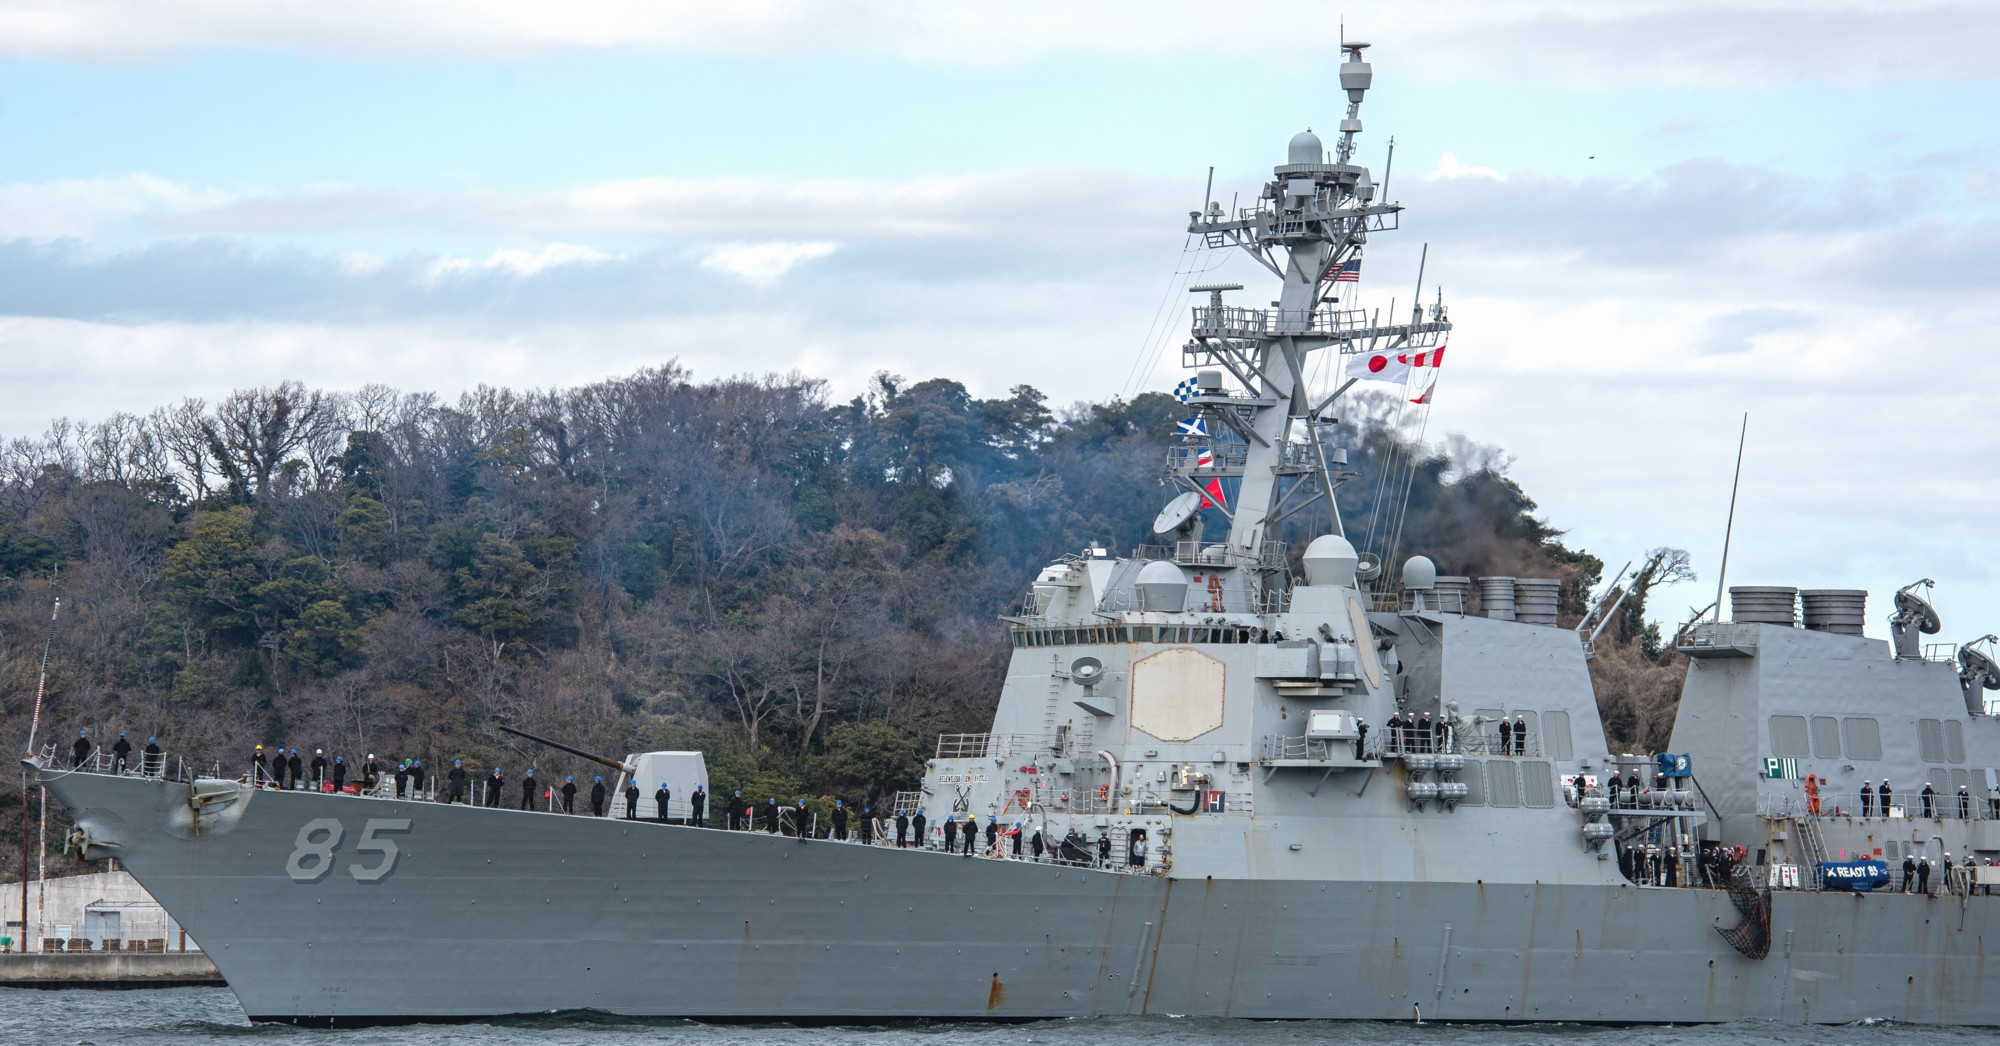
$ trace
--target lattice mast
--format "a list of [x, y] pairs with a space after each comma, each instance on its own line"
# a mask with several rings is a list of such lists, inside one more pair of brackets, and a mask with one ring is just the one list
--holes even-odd
[[1176, 453], [1169, 470], [1176, 482], [1193, 491], [1217, 477], [1240, 477], [1227, 543], [1231, 558], [1267, 570], [1282, 568], [1277, 529], [1284, 518], [1326, 500], [1336, 534], [1342, 527], [1332, 501], [1339, 458], [1321, 443], [1316, 422], [1346, 386], [1313, 403], [1306, 376], [1313, 353], [1331, 348], [1343, 355], [1372, 351], [1415, 352], [1438, 345], [1450, 327], [1443, 303], [1413, 305], [1408, 322], [1384, 324], [1360, 308], [1341, 308], [1339, 298], [1353, 283], [1333, 278], [1343, 267], [1357, 261], [1370, 234], [1399, 228], [1400, 204], [1377, 200], [1378, 188], [1366, 167], [1351, 162], [1362, 125], [1357, 114], [1372, 79], [1372, 67], [1362, 59], [1367, 43], [1347, 42], [1338, 78], [1349, 100], [1333, 162], [1329, 162], [1320, 139], [1308, 129], [1291, 139], [1286, 163], [1279, 165], [1254, 204], [1227, 215], [1217, 202], [1190, 214], [1190, 232], [1202, 236], [1209, 248], [1238, 247], [1283, 282], [1271, 309], [1227, 306], [1222, 294], [1243, 288], [1236, 283], [1190, 287], [1210, 298], [1193, 309], [1192, 337], [1183, 350], [1183, 363], [1190, 367], [1219, 366], [1240, 384], [1242, 392], [1229, 392], [1212, 380], [1200, 383], [1193, 401], [1218, 437], [1228, 429], [1242, 444], [1217, 451], [1205, 464], [1198, 453]]

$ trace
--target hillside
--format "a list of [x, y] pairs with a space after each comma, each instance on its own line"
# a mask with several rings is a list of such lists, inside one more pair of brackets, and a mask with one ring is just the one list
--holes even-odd
[[[584, 387], [533, 392], [483, 387], [454, 401], [374, 386], [348, 395], [284, 385], [84, 424], [65, 422], [0, 447], [0, 727], [15, 746], [25, 741], [53, 597], [60, 592], [42, 740], [157, 734], [169, 752], [240, 774], [256, 742], [446, 765], [587, 772], [492, 729], [498, 721], [605, 752], [694, 746], [707, 751], [715, 793], [868, 799], [912, 784], [935, 733], [985, 730], [1009, 649], [995, 616], [1015, 605], [1041, 564], [1094, 543], [1129, 551], [1169, 493], [1159, 484], [1164, 447], [1183, 408], [1163, 394], [1054, 410], [1029, 386], [983, 401], [952, 380], [876, 377], [867, 396], [836, 403], [819, 382], [791, 375], [697, 381], [672, 364]], [[1341, 489], [1342, 516], [1365, 550], [1433, 556], [1447, 573], [1565, 577], [1565, 622], [1577, 617], [1603, 566], [1540, 519], [1496, 452], [1463, 442], [1417, 451], [1397, 439], [1384, 401], [1361, 401], [1344, 428], [1360, 478]], [[1662, 744], [1680, 674], [1645, 635], [1642, 604], [1631, 608], [1596, 668], [1615, 747]], [[0, 874], [17, 861], [18, 785], [0, 796]], [[1295, 540], [1325, 527], [1303, 512]], [[1408, 475], [1408, 499], [1383, 473]]]

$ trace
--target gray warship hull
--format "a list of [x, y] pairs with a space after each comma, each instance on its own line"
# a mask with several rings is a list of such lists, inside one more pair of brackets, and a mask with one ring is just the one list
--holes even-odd
[[[253, 1020], [345, 1024], [454, 1019], [586, 1009], [636, 1016], [814, 1021], [914, 1018], [1001, 1020], [1132, 1014], [1392, 1020], [1691, 1022], [1764, 1018], [1836, 1023], [1871, 1018], [1962, 1024], [2000, 1024], [2000, 986], [1988, 977], [1983, 945], [2000, 905], [1907, 895], [1779, 894], [1772, 899], [1770, 957], [1759, 962], [1737, 954], [1715, 929], [1741, 920], [1727, 892], [1600, 884], [1182, 879], [719, 830], [393, 800], [243, 790], [230, 815], [197, 825], [188, 817], [189, 784], [50, 770], [42, 782], [184, 925], [210, 955]], [[343, 829], [325, 864], [297, 857], [307, 826], [333, 818]], [[357, 846], [366, 834], [396, 841], [391, 860], [378, 850]]]

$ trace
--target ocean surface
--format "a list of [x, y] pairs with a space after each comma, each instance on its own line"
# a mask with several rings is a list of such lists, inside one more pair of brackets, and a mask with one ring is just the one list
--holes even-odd
[[[1500, 1026], [1425, 1023], [1257, 1022], [1162, 1017], [1065, 1020], [1013, 1025], [922, 1023], [878, 1027], [706, 1026], [679, 1021], [629, 1019], [581, 1014], [464, 1025], [422, 1025], [350, 1030], [328, 1030], [248, 1025], [233, 996], [225, 989], [108, 991], [0, 989], [0, 1042], [26, 1044], [172, 1044], [203, 1043], [370, 1046], [425, 1046], [448, 1043], [554, 1046], [659, 1043], [689, 1046], [1447, 1046], [1745, 1046], [1750, 1043], [1796, 1046], [1931, 1046], [2000, 1044], [2000, 1031], [1925, 1027], [1884, 1022], [1832, 1027], [1755, 1022], [1708, 1026], [1600, 1027], [1556, 1024]], [[468, 976], [492, 976], [492, 970], [469, 966]], [[530, 969], [511, 969], [508, 975], [533, 975]]]

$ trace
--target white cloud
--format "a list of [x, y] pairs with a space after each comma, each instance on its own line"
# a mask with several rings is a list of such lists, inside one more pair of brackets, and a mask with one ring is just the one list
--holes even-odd
[[367, 251], [349, 251], [339, 255], [336, 260], [338, 268], [344, 275], [362, 277], [371, 276], [383, 271], [387, 263], [380, 255]]
[[[1211, 50], [1219, 37], [1215, 7], [1204, 0], [1020, 0], [1008, 4], [908, 3], [903, 0], [737, 0], [731, 3], [661, 3], [654, 0], [428, 0], [348, 0], [338, 3], [209, 0], [195, 5], [126, 0], [5, 0], [0, 3], [0, 54], [120, 62], [209, 48], [254, 48], [360, 56], [434, 54], [508, 58], [554, 51], [643, 50], [785, 57], [804, 54], [883, 55], [942, 65], [1012, 66], [1075, 53], [1155, 56]], [[1434, 79], [1470, 78], [1529, 84], [1665, 82], [1707, 86], [1792, 79], [1852, 83], [1992, 78], [1987, 43], [2000, 34], [2000, 8], [1973, 0], [1639, 0], [1616, 4], [1580, 4], [1570, 0], [1429, 0], [1348, 13], [1348, 32], [1394, 48], [1413, 76]], [[1271, 60], [1328, 59], [1342, 13], [1319, 0], [1264, 0], [1232, 9], [1232, 23], [1287, 27], [1258, 38]]]
[[1505, 180], [1505, 176], [1499, 171], [1489, 167], [1468, 165], [1459, 160], [1454, 153], [1447, 151], [1441, 155], [1438, 165], [1428, 177], [1433, 181], [1444, 179], [1476, 177], [1499, 181]]
[[430, 265], [429, 276], [433, 280], [474, 272], [502, 273], [517, 276], [533, 276], [559, 266], [582, 266], [595, 265], [614, 260], [617, 256], [589, 246], [566, 243], [549, 243], [536, 250], [517, 248], [500, 248], [481, 259], [453, 256], [439, 258]]
[[827, 241], [775, 242], [720, 245], [709, 249], [700, 263], [702, 267], [730, 274], [756, 286], [771, 286], [798, 265], [830, 255], [838, 249], [839, 244]]
[[66, 239], [102, 240], [115, 237], [148, 216], [193, 211], [220, 205], [232, 200], [232, 194], [214, 188], [190, 186], [141, 172], [121, 176], [0, 185], [0, 239], [21, 239], [44, 242]]
[[[0, 390], [0, 433], [38, 431], [56, 413], [88, 418], [290, 377], [341, 389], [376, 381], [452, 394], [478, 382], [544, 387], [591, 380], [676, 356], [701, 376], [801, 369], [851, 396], [873, 370], [961, 378], [982, 395], [1032, 383], [1060, 402], [1169, 386], [1176, 379], [1189, 282], [1241, 280], [1253, 305], [1269, 282], [1245, 259], [1180, 253], [1183, 185], [1120, 175], [1116, 208], [1104, 209], [1104, 172], [1041, 169], [903, 182], [806, 179], [789, 183], [781, 206], [743, 179], [616, 181], [548, 193], [348, 187], [242, 193], [105, 179], [100, 200], [66, 187], [0, 186], [0, 201], [62, 197], [64, 237], [0, 245], [1, 357], [20, 362]], [[1523, 486], [1573, 542], [1617, 563], [1658, 543], [1690, 548], [1704, 582], [1657, 605], [1663, 615], [1710, 598], [1737, 420], [1752, 413], [1732, 575], [1738, 582], [1870, 587], [1878, 599], [1915, 576], [1938, 576], [1952, 634], [2000, 626], [2000, 581], [1981, 553], [2000, 520], [2000, 488], [1988, 481], [2000, 447], [1982, 390], [2000, 386], [2000, 358], [1985, 352], [2000, 306], [1986, 280], [2000, 236], [1948, 196], [1896, 194], [1897, 208], [1868, 205], [1890, 190], [1878, 183], [1824, 183], [1711, 162], [1624, 181], [1506, 170], [1506, 178], [1442, 177], [1409, 196], [1411, 231], [1373, 241], [1356, 306], [1407, 305], [1420, 239], [1431, 241], [1426, 288], [1442, 281], [1458, 328], [1430, 427], [1505, 447]], [[325, 234], [342, 246], [317, 255], [294, 241]], [[409, 246], [430, 237], [454, 241], [450, 252]]]

